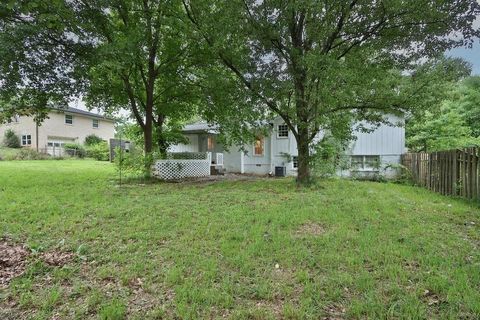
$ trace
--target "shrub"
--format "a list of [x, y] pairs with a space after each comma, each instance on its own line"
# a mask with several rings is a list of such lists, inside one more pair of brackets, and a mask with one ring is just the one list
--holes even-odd
[[12, 156], [13, 157], [9, 160], [45, 160], [50, 158], [50, 155], [42, 153], [40, 153], [33, 149], [27, 148], [20, 150], [17, 154]]
[[81, 158], [83, 158], [86, 156], [86, 152], [84, 147], [82, 145], [74, 143], [66, 143], [64, 146], [65, 153], [70, 156]]
[[90, 134], [92, 135], [88, 135], [85, 139], [85, 143], [84, 141], [85, 146], [91, 146], [99, 144], [105, 141], [102, 140], [102, 139], [94, 134]]
[[10, 129], [5, 132], [3, 143], [5, 147], [14, 148], [19, 148], [21, 147], [20, 143], [20, 139], [15, 133], [13, 130]]
[[133, 178], [149, 178], [151, 175], [150, 169], [149, 169], [155, 160], [155, 159], [159, 159], [159, 155], [150, 154], [149, 156], [145, 157], [143, 153], [140, 149], [134, 149], [129, 152], [121, 151], [120, 148], [115, 148], [115, 155], [116, 155], [114, 160], [117, 170], [121, 170], [124, 175]]
[[312, 170], [315, 175], [322, 178], [335, 176], [337, 170], [348, 168], [349, 158], [345, 153], [345, 143], [330, 136], [326, 136], [320, 143], [316, 145], [312, 153], [311, 163], [313, 170]]
[[390, 170], [392, 170], [396, 171], [396, 175], [392, 181], [394, 182], [413, 185], [413, 176], [411, 170], [407, 167], [402, 164], [391, 163], [387, 165], [386, 165], [383, 170], [385, 171]]
[[109, 148], [107, 142], [103, 141], [100, 142], [86, 147], [86, 153], [87, 157], [93, 158], [99, 161], [108, 161], [109, 159]]

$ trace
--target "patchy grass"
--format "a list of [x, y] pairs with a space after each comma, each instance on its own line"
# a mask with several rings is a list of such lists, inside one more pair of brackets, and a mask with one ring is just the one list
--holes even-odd
[[[296, 190], [291, 179], [263, 179], [252, 181], [229, 181], [204, 184], [131, 184], [118, 187], [114, 168], [109, 163], [86, 161], [24, 161], [0, 163], [0, 234], [12, 245], [25, 246], [30, 251], [23, 274], [0, 290], [0, 319], [155, 319], [174, 318], [293, 319], [392, 318], [415, 319], [431, 318], [472, 319], [480, 317], [480, 211], [477, 205], [431, 193], [423, 189], [400, 185], [338, 180], [324, 181], [315, 189]], [[49, 263], [53, 258], [63, 263]]]

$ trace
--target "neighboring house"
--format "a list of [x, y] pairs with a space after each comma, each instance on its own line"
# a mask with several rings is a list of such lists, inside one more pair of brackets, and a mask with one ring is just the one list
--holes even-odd
[[64, 109], [56, 109], [49, 112], [47, 117], [39, 126], [34, 122], [33, 117], [23, 116], [17, 116], [13, 118], [7, 123], [0, 126], [0, 140], [4, 138], [5, 131], [11, 129], [20, 137], [21, 146], [31, 148], [36, 150], [54, 155], [58, 155], [63, 153], [63, 147], [65, 143], [76, 143], [83, 144], [87, 136], [93, 134], [101, 138], [106, 141], [114, 137], [114, 120], [104, 116], [90, 112], [74, 108], [68, 108]]
[[[251, 145], [243, 145], [244, 152], [239, 150], [238, 146], [230, 147], [228, 151], [217, 141], [218, 134], [216, 128], [204, 123], [197, 123], [185, 126], [183, 131], [189, 143], [176, 145], [171, 148], [171, 152], [212, 152], [212, 162], [217, 161], [216, 154], [223, 155], [223, 165], [227, 173], [273, 174], [277, 166], [286, 167], [286, 175], [296, 175], [298, 162], [297, 144], [295, 138], [280, 117], [270, 124], [272, 128], [270, 136], [260, 137]], [[402, 119], [392, 115], [388, 120], [397, 126], [382, 125], [370, 133], [355, 132], [356, 139], [351, 144], [346, 153], [350, 157], [351, 163], [350, 169], [337, 172], [343, 176], [349, 176], [354, 174], [367, 175], [381, 173], [388, 176], [394, 174], [395, 170], [383, 170], [387, 165], [400, 163], [401, 157], [405, 150], [405, 133]], [[321, 138], [323, 134], [319, 134], [317, 138]], [[292, 157], [285, 157], [286, 153]]]

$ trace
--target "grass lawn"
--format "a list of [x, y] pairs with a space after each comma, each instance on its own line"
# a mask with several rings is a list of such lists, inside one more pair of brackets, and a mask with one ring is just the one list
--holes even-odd
[[[269, 179], [181, 184], [132, 184], [118, 188], [114, 167], [108, 163], [88, 161], [0, 161], [0, 235], [12, 243], [25, 244], [31, 252], [27, 258], [26, 271], [0, 290], [0, 319], [161, 319], [165, 318], [304, 319], [400, 318], [405, 319], [480, 319], [480, 208], [474, 204], [441, 196], [420, 188], [391, 184], [338, 180], [324, 181], [316, 188], [297, 191], [291, 179]], [[47, 263], [42, 257], [50, 252], [74, 253], [66, 264]]]

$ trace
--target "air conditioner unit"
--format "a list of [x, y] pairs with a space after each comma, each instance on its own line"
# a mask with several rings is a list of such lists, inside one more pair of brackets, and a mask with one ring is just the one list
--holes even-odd
[[286, 175], [286, 167], [282, 166], [276, 166], [275, 169], [275, 176], [278, 177], [285, 177]]

